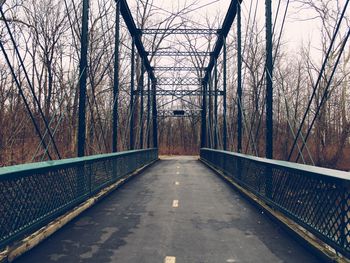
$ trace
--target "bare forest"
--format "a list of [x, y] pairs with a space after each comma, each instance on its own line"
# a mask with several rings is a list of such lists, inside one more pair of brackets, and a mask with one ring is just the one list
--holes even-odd
[[[50, 155], [52, 159], [76, 157], [77, 147], [78, 91], [82, 6], [82, 0], [8, 0], [1, 2], [0, 39], [4, 52], [0, 50], [0, 166], [48, 160]], [[350, 171], [350, 45], [346, 41], [350, 23], [350, 15], [347, 11], [338, 32], [336, 26], [342, 15], [344, 0], [283, 0], [273, 9], [274, 61], [273, 81], [274, 85], [274, 158]], [[237, 100], [237, 26], [235, 21], [226, 40], [227, 54], [227, 126], [228, 150], [237, 152], [237, 112], [239, 102], [243, 110], [243, 153], [265, 157], [265, 43], [264, 14], [259, 14], [263, 1], [242, 1], [242, 52], [243, 96], [241, 102]], [[155, 52], [166, 50], [211, 52], [216, 41], [215, 33], [202, 36], [172, 34], [173, 30], [180, 28], [220, 28], [228, 6], [224, 5], [221, 11], [199, 15], [204, 5], [201, 0], [177, 1], [166, 10], [159, 7], [156, 0], [128, 1], [138, 29], [165, 29], [149, 35], [141, 35], [153, 67], [196, 67], [194, 72], [160, 72], [156, 77], [203, 77], [204, 70], [208, 63], [208, 57], [197, 55], [163, 58], [156, 56]], [[116, 4], [114, 0], [90, 0], [87, 84], [86, 155], [112, 152], [112, 119]], [[197, 109], [201, 104], [201, 96], [157, 96], [159, 147], [160, 154], [197, 155], [200, 147], [200, 116]], [[119, 76], [120, 86], [118, 102], [118, 151], [129, 150], [129, 129], [133, 126], [135, 137], [135, 149], [140, 147], [140, 133], [144, 133], [142, 145], [153, 147], [149, 142], [151, 117], [148, 110], [151, 102], [148, 96], [135, 96], [135, 107], [130, 109], [131, 48], [132, 41], [124, 22], [121, 18], [119, 60]], [[294, 19], [299, 19], [306, 13], [310, 15], [304, 19], [314, 21], [316, 38], [292, 46], [289, 42], [293, 37], [283, 26], [285, 13], [287, 23], [292, 24]], [[221, 95], [215, 108], [213, 98], [209, 98], [209, 106], [218, 111], [218, 125], [208, 128], [209, 139], [218, 138], [218, 148], [222, 147], [223, 111]], [[141, 59], [136, 55], [135, 89], [149, 89], [149, 79], [141, 74]], [[217, 62], [217, 76], [211, 79], [222, 89], [224, 60], [222, 53]], [[169, 109], [188, 109], [188, 115], [183, 118], [171, 118], [166, 114]], [[39, 137], [33, 121], [43, 136]], [[5, 55], [10, 62], [11, 68], [6, 62]], [[325, 70], [321, 70], [326, 57]], [[172, 89], [184, 89], [173, 85]], [[300, 134], [294, 142], [298, 129]], [[329, 48], [333, 38], [334, 45]]]

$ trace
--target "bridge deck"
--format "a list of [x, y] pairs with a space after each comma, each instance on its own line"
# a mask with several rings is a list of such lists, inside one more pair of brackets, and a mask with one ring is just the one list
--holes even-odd
[[[292, 239], [264, 215], [235, 192], [211, 171], [193, 157], [181, 157], [176, 159], [165, 159], [160, 161], [99, 203], [66, 226], [40, 245], [20, 258], [17, 262], [134, 262], [164, 262], [166, 256], [176, 257], [176, 263], [185, 262], [299, 262], [320, 262]], [[174, 200], [178, 200], [178, 207], [173, 207]]]

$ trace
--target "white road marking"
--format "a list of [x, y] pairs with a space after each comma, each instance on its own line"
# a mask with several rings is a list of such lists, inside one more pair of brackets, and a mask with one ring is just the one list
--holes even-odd
[[177, 175], [181, 173], [177, 172], [176, 172]]
[[175, 183], [175, 185], [179, 185], [180, 184], [177, 180]]
[[178, 169], [181, 167], [177, 166], [177, 170]]
[[176, 263], [176, 257], [170, 256], [166, 256], [164, 260], [164, 263]]
[[179, 200], [173, 200], [173, 202], [172, 206], [175, 208], [177, 208], [179, 205]]

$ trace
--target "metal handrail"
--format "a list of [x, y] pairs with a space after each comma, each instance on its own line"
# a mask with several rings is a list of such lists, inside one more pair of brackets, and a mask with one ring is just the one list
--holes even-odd
[[202, 160], [219, 170], [231, 178], [242, 187], [253, 193], [267, 204], [280, 212], [295, 222], [331, 247], [338, 253], [342, 254], [348, 258], [350, 255], [350, 173], [326, 168], [317, 167], [277, 160], [273, 160], [236, 153], [226, 151], [202, 148], [200, 155]]
[[207, 148], [202, 148], [202, 150], [209, 150], [214, 152], [218, 152], [234, 156], [240, 158], [248, 159], [252, 161], [260, 163], [264, 163], [271, 166], [280, 167], [284, 169], [288, 169], [297, 170], [312, 175], [321, 175], [336, 178], [350, 182], [350, 172], [320, 167], [308, 165], [273, 159], [268, 159], [239, 153], [220, 150], [216, 150]]
[[74, 166], [74, 165], [86, 163], [87, 164], [99, 160], [109, 159], [115, 157], [122, 156], [131, 155], [138, 152], [156, 150], [154, 149], [149, 149], [145, 150], [133, 150], [114, 153], [93, 155], [82, 157], [69, 158], [57, 160], [48, 161], [32, 163], [15, 165], [4, 167], [0, 167], [0, 181], [6, 178], [13, 178], [13, 176], [25, 176], [26, 174], [30, 174], [34, 172], [38, 172], [42, 171], [49, 170], [55, 167], [56, 168], [64, 166]]
[[0, 248], [44, 226], [51, 221], [92, 196], [102, 189], [114, 183], [125, 176], [158, 159], [158, 149], [146, 149], [106, 154], [36, 163], [18, 165], [0, 168]]

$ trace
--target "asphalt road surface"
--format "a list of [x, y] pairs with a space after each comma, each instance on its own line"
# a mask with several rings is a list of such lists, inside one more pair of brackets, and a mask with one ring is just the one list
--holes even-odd
[[95, 262], [148, 263], [191, 263], [260, 262], [320, 262], [259, 210], [234, 191], [209, 169], [194, 157], [165, 158], [152, 166], [72, 221], [41, 244], [18, 259], [18, 262], [65, 262]]

